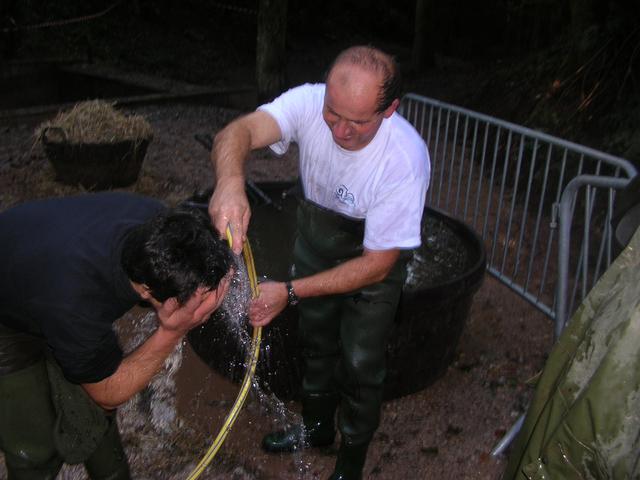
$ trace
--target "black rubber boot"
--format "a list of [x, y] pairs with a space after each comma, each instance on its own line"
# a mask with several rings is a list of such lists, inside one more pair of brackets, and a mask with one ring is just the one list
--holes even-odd
[[293, 452], [301, 448], [330, 446], [334, 441], [336, 433], [334, 418], [339, 396], [335, 393], [323, 393], [321, 394], [306, 394], [303, 398], [303, 408], [302, 412], [304, 428], [300, 425], [296, 425], [289, 429], [270, 433], [265, 436], [262, 443], [263, 449], [269, 452]]
[[122, 445], [115, 414], [109, 416], [109, 427], [105, 435], [94, 452], [84, 464], [91, 480], [130, 480], [131, 478], [127, 458]]
[[58, 454], [54, 443], [53, 436], [56, 414], [50, 398], [51, 396], [45, 363], [43, 359], [34, 365], [9, 374], [0, 376], [0, 448], [4, 453], [9, 480], [32, 480], [55, 479], [64, 461]]
[[369, 443], [355, 445], [351, 445], [343, 441], [340, 446], [335, 468], [328, 480], [361, 480]]

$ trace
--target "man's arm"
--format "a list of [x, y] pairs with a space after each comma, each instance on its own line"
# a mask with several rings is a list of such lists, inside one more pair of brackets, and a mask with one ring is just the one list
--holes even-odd
[[236, 254], [240, 253], [245, 240], [251, 213], [245, 191], [244, 163], [250, 151], [270, 145], [280, 140], [281, 136], [280, 128], [274, 118], [266, 112], [257, 111], [233, 121], [216, 135], [211, 153], [211, 157], [216, 177], [216, 186], [209, 204], [209, 213], [214, 225], [223, 236], [228, 225], [231, 230], [233, 241], [232, 249]]
[[[346, 293], [383, 280], [390, 272], [399, 256], [401, 250], [393, 249], [392, 250], [376, 251], [365, 250], [361, 256], [347, 261], [335, 267], [310, 276], [297, 279], [291, 282], [298, 298], [303, 298], [335, 294]], [[260, 296], [252, 302], [250, 309], [250, 323], [255, 326], [265, 326], [286, 307], [288, 298], [286, 287], [283, 282], [264, 282], [259, 286]]]
[[96, 383], [86, 383], [81, 385], [91, 398], [104, 409], [110, 410], [118, 407], [144, 388], [162, 367], [166, 359], [188, 331], [204, 322], [220, 305], [228, 289], [229, 281], [225, 278], [216, 290], [210, 291], [199, 290], [183, 306], [179, 306], [174, 298], [168, 300], [161, 304], [153, 299], [149, 299], [156, 310], [159, 325], [156, 331], [142, 344], [135, 350], [125, 357], [115, 372], [110, 376]]

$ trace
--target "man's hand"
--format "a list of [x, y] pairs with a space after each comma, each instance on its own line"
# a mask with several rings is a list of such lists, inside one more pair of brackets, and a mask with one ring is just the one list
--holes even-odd
[[259, 289], [259, 296], [251, 302], [249, 313], [250, 323], [255, 327], [261, 327], [269, 324], [287, 305], [288, 296], [286, 287], [284, 283], [268, 281], [260, 284]]
[[232, 249], [236, 255], [241, 253], [243, 245], [246, 240], [246, 235], [251, 214], [249, 203], [245, 192], [244, 179], [240, 178], [234, 178], [218, 184], [215, 189], [209, 203], [209, 213], [213, 224], [224, 238], [228, 226], [232, 236]]
[[244, 243], [251, 213], [245, 190], [244, 163], [250, 151], [270, 145], [281, 139], [280, 129], [275, 119], [267, 113], [262, 111], [256, 111], [236, 119], [216, 134], [211, 154], [217, 184], [209, 204], [209, 213], [213, 223], [223, 237], [227, 227], [230, 228], [233, 240], [232, 250], [236, 254], [240, 254]]
[[171, 298], [162, 303], [156, 301], [152, 299], [151, 301], [156, 311], [160, 328], [180, 335], [184, 335], [190, 330], [204, 323], [210, 316], [221, 304], [229, 288], [229, 279], [228, 276], [221, 280], [218, 286], [215, 290], [208, 290], [200, 287], [183, 306], [179, 305], [175, 298]]

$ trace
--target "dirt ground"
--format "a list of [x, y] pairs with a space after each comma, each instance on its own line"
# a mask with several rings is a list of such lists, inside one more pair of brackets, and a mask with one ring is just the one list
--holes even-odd
[[[552, 321], [488, 274], [474, 300], [453, 361], [441, 377], [426, 389], [385, 403], [380, 427], [375, 436], [365, 466], [365, 479], [499, 480], [506, 465], [506, 457], [489, 454], [494, 446], [525, 409], [533, 391], [525, 383], [541, 369], [552, 342]], [[110, 23], [100, 23], [94, 32], [82, 23], [77, 30], [49, 29], [23, 37], [22, 53], [26, 58], [48, 56], [110, 58], [110, 63], [162, 76], [212, 86], [243, 85], [254, 76], [252, 51], [256, 35], [243, 16], [219, 9], [219, 2], [201, 2], [213, 12], [195, 15], [179, 3], [164, 2], [176, 9], [157, 31], [143, 29], [154, 22], [141, 22], [126, 11]], [[134, 479], [184, 479], [208, 449], [234, 403], [239, 387], [207, 367], [186, 343], [169, 360], [165, 370], [144, 393], [131, 400], [119, 411], [120, 426]], [[241, 112], [203, 104], [174, 102], [130, 108], [148, 118], [155, 132], [138, 181], [126, 190], [153, 196], [174, 204], [210, 187], [213, 179], [207, 152], [193, 135], [213, 133]], [[290, 419], [301, 407], [295, 402], [282, 404], [254, 388], [227, 438], [201, 479], [311, 480], [328, 478], [334, 464], [337, 447], [308, 450], [297, 456], [265, 454], [260, 447], [261, 437], [284, 418]], [[484, 74], [499, 69], [501, 60], [490, 56], [470, 68], [465, 61], [444, 57], [438, 58], [438, 71], [427, 74], [404, 72], [407, 90], [503, 117], [511, 98], [519, 102], [536, 97], [537, 91], [521, 93], [522, 71], [516, 69], [508, 87]], [[41, 148], [34, 144], [33, 131], [46, 116], [5, 117], [0, 111], [0, 211], [31, 199], [80, 193], [82, 189], [57, 183], [52, 169]], [[380, 32], [358, 33], [345, 45], [340, 30], [349, 31], [362, 22], [337, 8], [333, 19], [315, 18], [296, 24], [297, 37], [290, 36], [288, 76], [292, 84], [317, 80], [334, 54], [349, 43], [380, 43]], [[295, 152], [277, 159], [265, 151], [254, 153], [247, 167], [250, 180], [293, 180], [297, 175]], [[134, 308], [118, 324], [131, 344], [140, 341], [155, 325], [150, 312]], [[64, 467], [59, 479], [76, 480], [87, 478], [82, 467]], [[323, 36], [306, 35], [310, 23], [331, 27]], [[395, 44], [389, 51], [400, 51], [399, 60], [408, 63], [410, 51]], [[146, 2], [152, 16], [161, 11], [153, 2]], [[0, 480], [7, 477], [0, 460]], [[484, 101], [476, 93], [489, 90]], [[136, 32], [125, 30], [133, 22]], [[36, 17], [30, 24], [49, 19]], [[56, 17], [66, 18], [72, 14], [64, 12]], [[526, 114], [530, 102], [522, 102]]]
[[[456, 358], [441, 378], [423, 391], [384, 403], [382, 423], [375, 436], [366, 462], [365, 479], [499, 479], [506, 465], [505, 456], [491, 457], [491, 449], [525, 409], [532, 392], [525, 382], [541, 369], [551, 344], [551, 321], [487, 274], [473, 302], [469, 318], [456, 351]], [[185, 478], [210, 445], [235, 399], [238, 387], [204, 365], [186, 344], [174, 356], [165, 373], [149, 391], [132, 400], [120, 413], [120, 423], [135, 479]], [[138, 182], [125, 190], [142, 193], [176, 203], [211, 186], [212, 175], [206, 150], [193, 136], [215, 132], [240, 112], [204, 105], [172, 103], [137, 107], [131, 110], [146, 116], [155, 131]], [[223, 446], [201, 478], [270, 479], [323, 479], [332, 471], [337, 446], [327, 449], [313, 449], [295, 457], [263, 453], [259, 446], [262, 435], [277, 421], [273, 399], [264, 400], [254, 389]], [[58, 184], [42, 149], [33, 143], [33, 131], [43, 117], [26, 117], [0, 122], [0, 210], [31, 199], [79, 193], [80, 188]], [[272, 157], [267, 151], [254, 153], [247, 167], [252, 180], [287, 180], [297, 177], [295, 152], [283, 158]], [[146, 326], [142, 330], [153, 328], [153, 319], [144, 311], [134, 310], [120, 322]], [[85, 478], [82, 468], [65, 468], [60, 478]], [[299, 412], [298, 403], [276, 404], [276, 409]]]

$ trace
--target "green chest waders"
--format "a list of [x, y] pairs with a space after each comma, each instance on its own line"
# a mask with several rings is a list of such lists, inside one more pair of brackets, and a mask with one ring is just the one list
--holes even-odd
[[[340, 398], [338, 425], [345, 443], [353, 445], [368, 444], [379, 424], [385, 368], [385, 354], [388, 334], [395, 315], [406, 273], [406, 254], [383, 281], [346, 294], [303, 299], [299, 302], [299, 330], [305, 368], [303, 380], [303, 416], [307, 425], [309, 416], [314, 417], [314, 398], [331, 397]], [[364, 221], [347, 218], [306, 201], [301, 201], [297, 212], [298, 234], [294, 249], [295, 277], [304, 277], [334, 267], [363, 253]], [[332, 424], [335, 402], [331, 410], [320, 415], [329, 416]]]
[[92, 480], [126, 480], [130, 478], [127, 461], [121, 443], [114, 415], [106, 415], [87, 395], [81, 387], [68, 382], [53, 359], [46, 358], [44, 341], [36, 337], [12, 330], [0, 325], [0, 448], [4, 453], [10, 480], [35, 480], [54, 479], [64, 463], [84, 463]]

